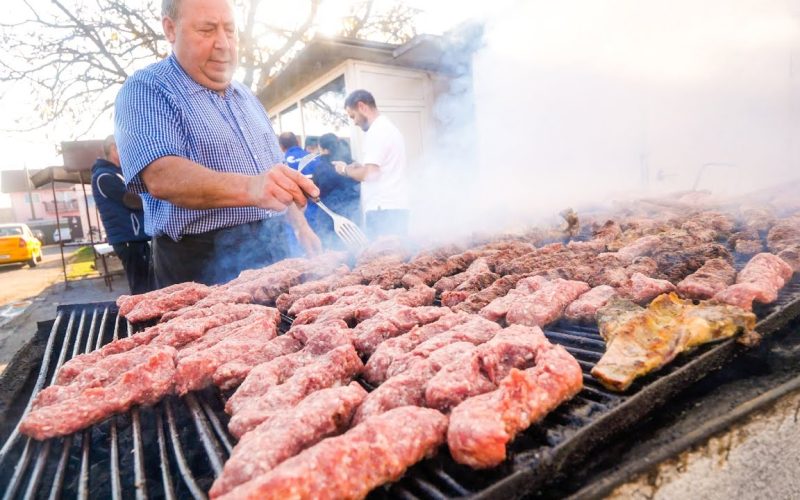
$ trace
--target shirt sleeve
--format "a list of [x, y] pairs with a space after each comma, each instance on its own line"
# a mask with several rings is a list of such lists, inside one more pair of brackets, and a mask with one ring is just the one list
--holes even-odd
[[187, 156], [184, 138], [180, 132], [181, 115], [178, 107], [174, 104], [173, 99], [165, 90], [149, 82], [133, 77], [123, 85], [115, 101], [115, 136], [120, 156], [123, 173], [130, 190], [135, 193], [143, 193], [147, 191], [140, 175], [141, 171], [156, 159], [166, 156]]
[[97, 178], [97, 183], [99, 194], [106, 198], [117, 202], [122, 203], [123, 197], [126, 191], [124, 183], [118, 176], [110, 173], [101, 173]]

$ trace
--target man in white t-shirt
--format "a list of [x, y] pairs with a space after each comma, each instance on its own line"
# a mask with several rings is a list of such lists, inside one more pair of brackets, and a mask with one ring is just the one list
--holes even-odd
[[393, 235], [404, 236], [408, 233], [409, 212], [405, 143], [400, 131], [388, 118], [379, 113], [373, 95], [365, 90], [356, 90], [349, 95], [345, 102], [346, 111], [355, 124], [365, 132], [362, 162], [347, 164], [339, 161], [333, 162], [337, 173], [361, 182], [361, 200], [365, 218], [366, 233], [371, 240], [383, 235]]

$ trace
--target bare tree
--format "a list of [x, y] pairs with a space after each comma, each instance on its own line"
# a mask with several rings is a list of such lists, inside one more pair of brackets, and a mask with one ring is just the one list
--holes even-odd
[[[0, 37], [5, 49], [0, 55], [0, 82], [16, 82], [29, 86], [38, 103], [30, 115], [16, 120], [21, 124], [17, 131], [33, 130], [64, 120], [77, 125], [76, 136], [85, 134], [98, 118], [110, 109], [119, 87], [132, 72], [169, 54], [169, 46], [163, 36], [160, 21], [160, 0], [133, 2], [126, 0], [51, 0], [47, 3], [24, 0], [25, 10], [22, 20], [15, 22], [0, 22]], [[291, 9], [302, 14], [302, 20], [293, 27], [263, 22], [266, 4], [260, 0], [235, 0], [236, 7], [244, 14], [240, 34], [240, 66], [243, 71], [242, 81], [256, 92], [268, 83], [316, 34], [319, 21], [321, 0], [291, 1]], [[396, 43], [405, 42], [415, 35], [414, 22], [417, 12], [395, 0], [380, 10], [376, 9], [374, 0], [362, 0], [353, 2], [347, 11], [340, 14], [343, 21], [340, 35]]]

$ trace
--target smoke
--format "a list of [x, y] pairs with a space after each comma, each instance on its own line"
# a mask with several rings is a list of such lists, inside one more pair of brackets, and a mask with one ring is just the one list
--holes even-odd
[[585, 210], [614, 200], [695, 189], [712, 191], [715, 195], [734, 196], [785, 183], [800, 176], [800, 0], [727, 0], [648, 2], [633, 1], [536, 1], [496, 3], [498, 14], [484, 18], [484, 46], [474, 54], [472, 72], [452, 84], [452, 90], [438, 96], [434, 115], [442, 126], [436, 133], [436, 148], [415, 170], [412, 230], [416, 235], [462, 235], [478, 229], [503, 230], [528, 224], [556, 221], [556, 213], [568, 206]]

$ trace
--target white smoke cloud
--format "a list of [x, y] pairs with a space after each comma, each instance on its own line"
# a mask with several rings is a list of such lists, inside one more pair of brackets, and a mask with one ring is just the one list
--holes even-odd
[[725, 196], [745, 193], [800, 177], [800, 0], [725, 0], [650, 2], [633, 1], [536, 1], [498, 3], [497, 14], [485, 20], [485, 47], [474, 55], [473, 92], [440, 98], [436, 111], [447, 118], [448, 129], [439, 133], [439, 149], [428, 158], [415, 185], [414, 229], [417, 234], [462, 234], [471, 230], [551, 220], [561, 208], [602, 203], [625, 196], [642, 196], [697, 187]]

